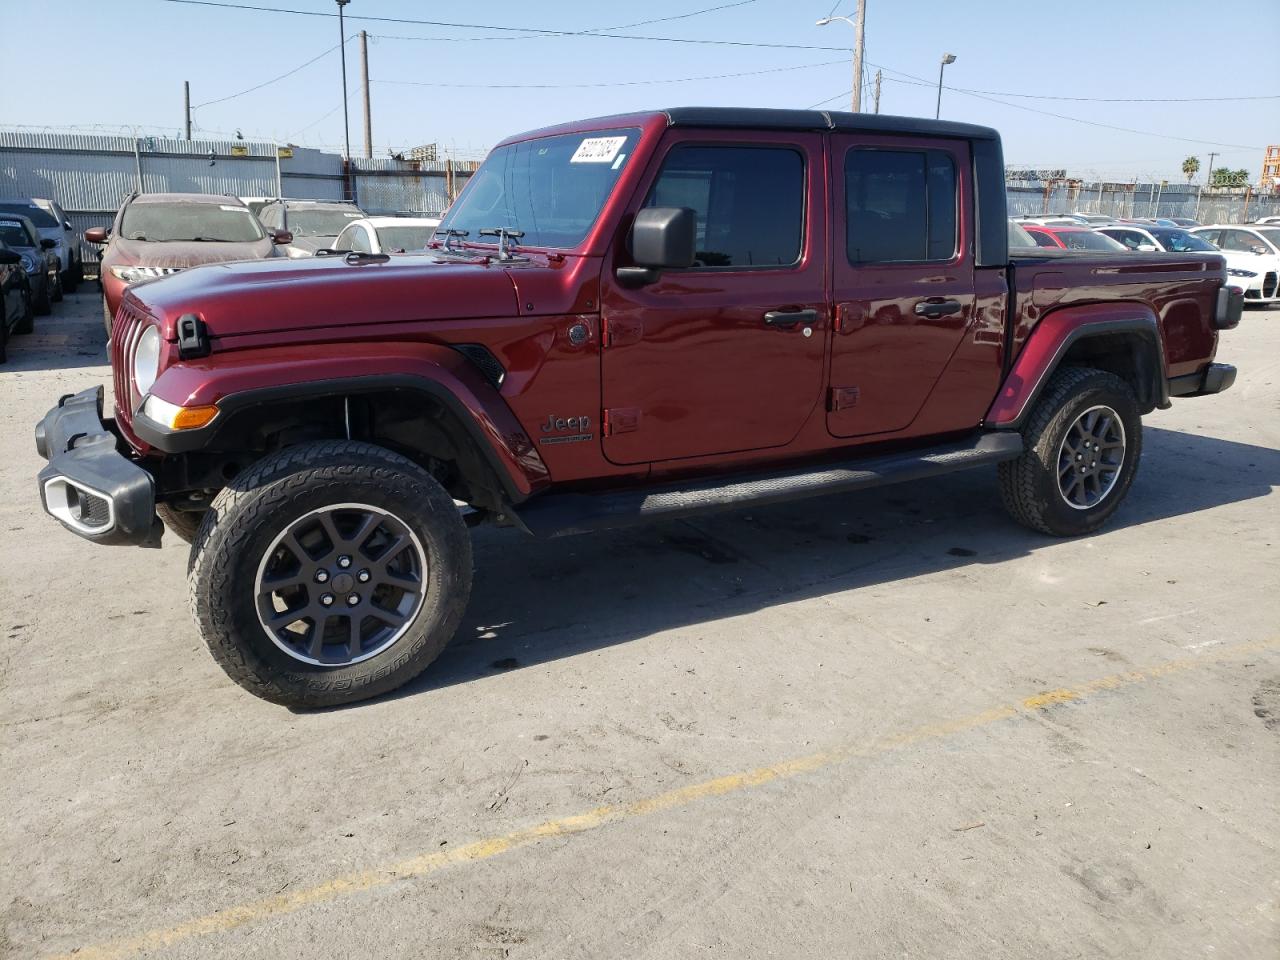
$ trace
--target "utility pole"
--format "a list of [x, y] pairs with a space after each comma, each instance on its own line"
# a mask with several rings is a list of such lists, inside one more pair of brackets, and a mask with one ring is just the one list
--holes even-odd
[[1209, 153], [1209, 160], [1208, 169], [1206, 177], [1206, 182], [1209, 186], [1213, 186], [1212, 174], [1213, 176], [1213, 166], [1214, 158], [1218, 155], [1214, 152]]
[[955, 62], [957, 56], [945, 52], [941, 59], [940, 64], [939, 77], [937, 93], [937, 100], [935, 114], [935, 119], [940, 118], [940, 104], [943, 86], [943, 78], [945, 66]]
[[347, 97], [347, 75], [345, 59], [345, 29], [343, 15], [344, 8], [351, 0], [337, 0], [340, 31], [340, 45], [342, 80], [342, 102], [344, 121], [344, 135], [345, 149], [344, 158], [350, 160], [349, 124]]
[[851, 108], [854, 113], [860, 112], [861, 108], [862, 77], [863, 73], [864, 43], [865, 13], [865, 0], [857, 0], [855, 18], [855, 42], [852, 67], [853, 77], [853, 87]]
[[878, 68], [875, 76], [874, 97], [874, 114], [880, 114], [880, 101], [881, 89], [882, 71]]
[[841, 20], [851, 25], [855, 30], [855, 39], [852, 64], [853, 80], [851, 102], [851, 108], [854, 113], [860, 112], [864, 48], [865, 0], [857, 0], [855, 21], [843, 16], [824, 17], [816, 22], [816, 26], [824, 26], [836, 20]]
[[184, 81], [184, 115], [185, 139], [189, 142], [192, 138], [192, 126], [190, 96], [189, 81]]
[[367, 31], [361, 30], [360, 38], [362, 82], [364, 119], [364, 154], [366, 158], [372, 158], [371, 108], [370, 103], [367, 45]]

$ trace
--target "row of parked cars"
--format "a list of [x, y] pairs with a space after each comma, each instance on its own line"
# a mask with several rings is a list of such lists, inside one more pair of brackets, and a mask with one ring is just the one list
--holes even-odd
[[302, 258], [335, 252], [384, 253], [424, 249], [440, 219], [433, 217], [370, 217], [353, 202], [196, 194], [131, 194], [122, 204], [111, 227], [93, 227], [84, 234], [88, 242], [103, 245], [100, 272], [103, 294], [104, 326], [110, 336], [113, 319], [126, 287], [140, 280], [173, 273], [196, 265], [277, 257]]
[[57, 204], [47, 199], [0, 200], [0, 363], [5, 360], [9, 336], [33, 332], [35, 317], [51, 314], [54, 304], [62, 300], [65, 292], [73, 292], [83, 278], [78, 239], [70, 222]]
[[1230, 286], [1241, 288], [1247, 303], [1267, 304], [1280, 301], [1280, 217], [1265, 217], [1247, 224], [1203, 224], [1187, 218], [1114, 218], [1092, 214], [1078, 213], [1014, 218], [1012, 228], [1023, 246], [1035, 245], [1049, 249], [1180, 253], [1209, 252], [1221, 254], [1226, 261]]

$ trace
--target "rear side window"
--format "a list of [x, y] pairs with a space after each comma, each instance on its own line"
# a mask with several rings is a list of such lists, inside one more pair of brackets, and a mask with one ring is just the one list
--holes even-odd
[[955, 163], [949, 153], [937, 150], [900, 151], [873, 149], [851, 149], [845, 156], [845, 173], [847, 253], [850, 264], [900, 262], [947, 261], [954, 258], [957, 247], [957, 180]]
[[677, 146], [667, 155], [661, 172], [648, 197], [646, 207], [691, 207], [697, 214], [697, 268], [733, 268], [795, 265], [801, 257], [804, 216], [804, 160], [797, 150], [787, 147], [690, 146]]

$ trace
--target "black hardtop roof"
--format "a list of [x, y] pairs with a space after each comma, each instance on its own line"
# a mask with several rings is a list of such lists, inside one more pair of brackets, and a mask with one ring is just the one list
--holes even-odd
[[876, 133], [948, 137], [958, 139], [999, 140], [999, 133], [992, 128], [964, 123], [891, 115], [809, 110], [741, 107], [680, 107], [664, 110], [669, 126], [756, 129], [775, 129]]

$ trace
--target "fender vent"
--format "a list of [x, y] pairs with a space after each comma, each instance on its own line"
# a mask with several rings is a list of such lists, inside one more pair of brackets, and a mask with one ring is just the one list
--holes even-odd
[[500, 389], [505, 377], [506, 371], [502, 365], [485, 346], [478, 344], [457, 344], [452, 347], [469, 360], [495, 389]]

